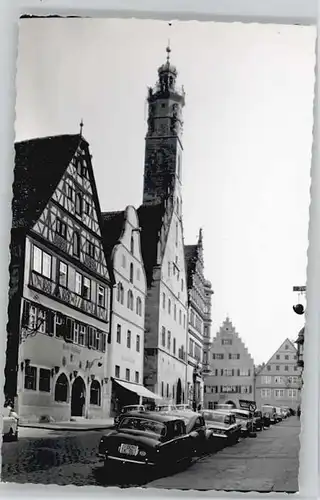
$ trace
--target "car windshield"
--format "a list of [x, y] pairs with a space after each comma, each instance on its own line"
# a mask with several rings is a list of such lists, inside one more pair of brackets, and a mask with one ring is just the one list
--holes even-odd
[[230, 425], [231, 421], [230, 416], [216, 413], [207, 412], [203, 412], [203, 416], [206, 421], [213, 421], [223, 423], [229, 425]]
[[121, 430], [127, 430], [125, 429], [135, 430], [139, 431], [143, 433], [150, 433], [154, 434], [159, 437], [164, 437], [166, 434], [166, 427], [163, 423], [151, 420], [128, 417], [125, 417], [127, 418], [123, 418], [118, 429]]

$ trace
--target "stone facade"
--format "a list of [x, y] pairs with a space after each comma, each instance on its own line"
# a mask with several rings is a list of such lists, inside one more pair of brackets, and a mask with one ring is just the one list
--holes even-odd
[[147, 291], [145, 321], [145, 346], [144, 383], [146, 387], [168, 401], [184, 402], [186, 398], [187, 364], [186, 354], [187, 338], [187, 292], [183, 237], [181, 184], [182, 134], [182, 109], [184, 105], [184, 92], [176, 87], [177, 70], [169, 62], [169, 48], [167, 62], [158, 69], [158, 81], [155, 87], [149, 89], [148, 100], [149, 113], [145, 152], [145, 161], [143, 203], [138, 212], [141, 228], [143, 258], [147, 277]]
[[239, 408], [239, 399], [254, 400], [254, 362], [246, 347], [238, 334], [229, 318], [227, 317], [216, 336], [213, 340], [209, 354], [210, 374], [205, 376], [205, 387], [204, 402], [205, 408], [213, 408], [214, 403], [229, 403]]
[[[107, 415], [115, 416], [119, 406], [138, 403], [139, 399], [134, 392], [136, 385], [143, 385], [144, 339], [145, 305], [146, 287], [146, 277], [142, 258], [138, 215], [134, 207], [129, 206], [122, 212], [108, 212], [102, 214], [103, 222], [103, 233], [105, 237], [109, 260], [111, 264], [116, 285], [112, 295], [112, 309], [110, 342], [108, 346], [107, 361], [108, 384], [107, 389]], [[133, 394], [123, 390], [116, 380], [130, 382]]]
[[260, 407], [264, 404], [270, 404], [277, 407], [286, 406], [296, 410], [300, 403], [301, 393], [301, 367], [297, 367], [297, 351], [293, 343], [287, 338], [269, 360], [256, 374], [255, 396], [258, 407]]
[[187, 375], [188, 393], [188, 402], [191, 407], [197, 408], [199, 404], [203, 407], [203, 395], [204, 391], [203, 372], [204, 348], [204, 335], [206, 326], [206, 343], [208, 340], [208, 325], [211, 319], [208, 307], [207, 283], [204, 276], [203, 242], [202, 231], [200, 229], [198, 241], [196, 245], [185, 245], [185, 252], [187, 271], [188, 302], [189, 306], [188, 315], [188, 371]]
[[204, 285], [205, 297], [204, 325], [203, 338], [203, 367], [202, 371], [204, 376], [210, 372], [210, 367], [209, 363], [210, 359], [210, 350], [212, 342], [211, 338], [212, 318], [211, 314], [212, 308], [212, 297], [213, 293], [211, 281], [206, 280]]

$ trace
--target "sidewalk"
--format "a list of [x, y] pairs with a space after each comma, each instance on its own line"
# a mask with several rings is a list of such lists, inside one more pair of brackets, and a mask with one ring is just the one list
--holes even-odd
[[71, 430], [80, 431], [97, 430], [113, 428], [114, 424], [114, 418], [107, 418], [105, 419], [84, 419], [73, 421], [52, 422], [48, 423], [30, 422], [20, 422], [19, 425], [21, 427], [25, 427], [43, 429], [52, 430], [69, 431]]

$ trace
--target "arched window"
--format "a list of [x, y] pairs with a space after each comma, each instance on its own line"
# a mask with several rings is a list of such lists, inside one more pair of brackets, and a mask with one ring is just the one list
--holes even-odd
[[134, 236], [132, 232], [131, 236], [130, 247], [130, 251], [133, 255], [134, 253]]
[[67, 378], [65, 374], [63, 372], [58, 378], [56, 382], [55, 389], [55, 396], [54, 394], [55, 401], [60, 402], [67, 402], [68, 397], [69, 383]]
[[75, 199], [75, 210], [76, 214], [81, 215], [82, 213], [82, 197], [80, 193], [77, 193]]
[[76, 230], [73, 235], [73, 252], [74, 256], [80, 257], [80, 235]]
[[142, 302], [140, 297], [137, 297], [136, 304], [136, 315], [137, 313], [140, 317], [142, 314]]
[[90, 387], [90, 404], [100, 406], [101, 404], [101, 388], [100, 384], [97, 380], [93, 380]]
[[133, 294], [131, 290], [128, 290], [127, 299], [127, 307], [131, 310], [133, 310]]
[[130, 263], [130, 282], [133, 283], [134, 270], [133, 263]]
[[122, 305], [124, 301], [124, 291], [123, 286], [121, 282], [119, 282], [117, 288], [117, 299]]

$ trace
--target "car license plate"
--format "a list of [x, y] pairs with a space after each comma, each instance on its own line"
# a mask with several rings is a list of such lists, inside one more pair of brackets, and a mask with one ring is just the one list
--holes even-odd
[[124, 444], [122, 443], [119, 452], [126, 455], [135, 456], [138, 454], [138, 446], [128, 444]]

